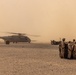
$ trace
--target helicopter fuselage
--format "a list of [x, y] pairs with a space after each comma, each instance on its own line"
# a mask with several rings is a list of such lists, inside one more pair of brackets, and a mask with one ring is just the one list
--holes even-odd
[[21, 35], [22, 36], [17, 35], [14, 35], [10, 36], [6, 36], [0, 37], [0, 38], [4, 40], [6, 44], [9, 44], [11, 42], [15, 43], [16, 41], [16, 43], [19, 42], [26, 42], [30, 43], [31, 41], [31, 39], [29, 37]]

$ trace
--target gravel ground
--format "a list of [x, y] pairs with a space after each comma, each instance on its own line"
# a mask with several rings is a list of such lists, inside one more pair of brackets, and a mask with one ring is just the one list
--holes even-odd
[[66, 59], [62, 59], [59, 57], [58, 46], [53, 46], [49, 44], [34, 44], [36, 43], [32, 44], [34, 43], [30, 44], [26, 43], [27, 44], [23, 43], [25, 44], [9, 44], [11, 45], [0, 44], [0, 75], [76, 75], [76, 61], [75, 59], [71, 60]]

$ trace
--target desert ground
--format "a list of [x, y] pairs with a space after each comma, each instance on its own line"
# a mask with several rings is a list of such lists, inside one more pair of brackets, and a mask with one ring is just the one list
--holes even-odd
[[76, 59], [71, 60], [67, 59], [61, 59], [59, 56], [58, 46], [53, 45], [49, 44], [32, 43], [31, 44], [25, 43], [13, 44], [11, 43], [10, 45], [6, 45], [2, 43], [1, 45], [0, 43], [0, 75], [76, 75]]

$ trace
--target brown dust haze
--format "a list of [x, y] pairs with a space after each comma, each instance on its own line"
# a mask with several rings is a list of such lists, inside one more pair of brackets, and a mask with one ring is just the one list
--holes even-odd
[[[73, 40], [71, 39], [76, 38], [76, 0], [0, 0], [0, 31], [3, 32], [18, 32], [30, 34], [37, 34], [41, 36], [42, 37], [34, 38], [36, 37], [31, 37], [29, 36], [30, 38], [35, 40], [35, 39], [39, 41], [37, 42], [50, 42], [50, 40], [55, 39], [55, 40], [59, 40], [59, 38], [63, 38], [64, 37], [68, 39], [66, 40]], [[6, 34], [0, 33], [0, 36], [4, 35], [8, 35]]]

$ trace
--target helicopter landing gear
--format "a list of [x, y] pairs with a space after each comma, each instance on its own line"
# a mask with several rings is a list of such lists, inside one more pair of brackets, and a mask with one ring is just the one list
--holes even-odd
[[30, 43], [29, 41], [28, 43]]
[[19, 43], [17, 42], [12, 42], [15, 43]]
[[10, 44], [10, 42], [9, 41], [5, 41], [6, 44]]
[[31, 41], [28, 41], [29, 44]]

